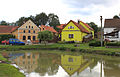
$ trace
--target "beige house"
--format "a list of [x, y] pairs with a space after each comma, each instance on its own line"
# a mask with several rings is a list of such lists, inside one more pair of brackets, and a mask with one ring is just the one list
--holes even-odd
[[20, 40], [20, 41], [27, 42], [25, 41], [30, 40], [34, 43], [40, 42], [39, 41], [37, 37], [38, 35], [39, 30], [40, 31], [39, 27], [38, 27], [30, 20], [28, 20], [28, 21], [18, 28], [11, 33], [16, 36], [16, 38]]

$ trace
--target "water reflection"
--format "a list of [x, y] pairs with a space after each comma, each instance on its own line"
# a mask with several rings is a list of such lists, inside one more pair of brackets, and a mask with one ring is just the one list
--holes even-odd
[[88, 56], [82, 55], [59, 55], [55, 54], [41, 53], [1, 53], [6, 57], [11, 57], [8, 59], [15, 63], [22, 69], [27, 73], [29, 74], [29, 77], [51, 77], [49, 76], [56, 77], [118, 77], [120, 76], [119, 71], [120, 73], [120, 58], [110, 58], [106, 57], [102, 58], [97, 56], [97, 57]]

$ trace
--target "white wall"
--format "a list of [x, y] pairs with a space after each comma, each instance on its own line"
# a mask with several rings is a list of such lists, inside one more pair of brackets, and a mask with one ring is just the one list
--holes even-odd
[[112, 32], [115, 28], [104, 28], [104, 34]]

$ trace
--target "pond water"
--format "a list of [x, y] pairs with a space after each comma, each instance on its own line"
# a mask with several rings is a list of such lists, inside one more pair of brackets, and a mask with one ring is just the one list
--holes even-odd
[[120, 77], [120, 58], [104, 56], [84, 55], [79, 54], [75, 55], [64, 54], [58, 55], [60, 54], [46, 53], [41, 53], [37, 52], [33, 53], [34, 52], [24, 53], [14, 53], [10, 52], [12, 53], [1, 53], [5, 56], [9, 56], [10, 57], [9, 60], [16, 64], [18, 67], [24, 71], [24, 73], [27, 73], [26, 77]]

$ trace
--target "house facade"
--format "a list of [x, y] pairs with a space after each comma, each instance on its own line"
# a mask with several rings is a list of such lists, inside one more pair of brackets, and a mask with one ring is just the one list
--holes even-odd
[[20, 41], [27, 42], [27, 40], [31, 40], [34, 44], [35, 43], [39, 42], [38, 38], [37, 38], [39, 30], [40, 31], [39, 27], [38, 27], [30, 20], [28, 20], [28, 21], [18, 28], [16, 29], [18, 30], [13, 31], [12, 34], [16, 36], [16, 38], [20, 40]]
[[[61, 41], [69, 41], [82, 42], [85, 37], [87, 37], [88, 38], [90, 34], [91, 37], [91, 35], [94, 36], [94, 30], [90, 30], [88, 27], [89, 26], [90, 27], [89, 25], [87, 26], [83, 23], [81, 22], [82, 23], [79, 22], [77, 23], [72, 20], [70, 20], [61, 31]], [[92, 29], [93, 28], [91, 28], [91, 29]], [[92, 31], [93, 31], [93, 32], [92, 33]], [[93, 38], [94, 37], [92, 37], [92, 38]]]
[[104, 28], [104, 41], [106, 39], [112, 41], [120, 41], [120, 19], [105, 19]]

